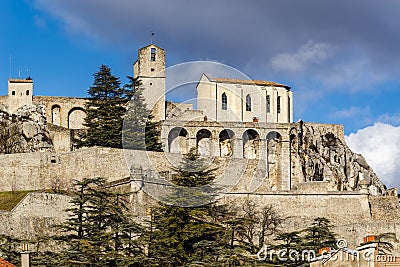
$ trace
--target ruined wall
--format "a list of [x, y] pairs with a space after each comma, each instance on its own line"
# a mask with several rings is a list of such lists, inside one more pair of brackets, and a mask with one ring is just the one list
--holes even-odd
[[53, 124], [59, 126], [72, 129], [79, 129], [83, 128], [83, 124], [85, 116], [84, 109], [85, 104], [88, 100], [85, 98], [59, 97], [38, 96], [33, 96], [33, 103], [41, 104], [45, 106], [45, 112], [48, 122]]

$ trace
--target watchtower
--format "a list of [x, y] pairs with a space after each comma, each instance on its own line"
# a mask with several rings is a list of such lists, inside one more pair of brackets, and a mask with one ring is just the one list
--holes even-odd
[[151, 110], [154, 116], [154, 119], [158, 121], [165, 120], [165, 78], [165, 50], [153, 44], [151, 44], [138, 50], [138, 58], [134, 65], [134, 78], [139, 78], [142, 83], [143, 92], [143, 96], [147, 104], [147, 108]]
[[33, 95], [33, 80], [29, 77], [25, 79], [8, 79], [8, 93], [7, 110], [10, 114], [14, 114], [21, 107], [25, 105], [32, 105]]

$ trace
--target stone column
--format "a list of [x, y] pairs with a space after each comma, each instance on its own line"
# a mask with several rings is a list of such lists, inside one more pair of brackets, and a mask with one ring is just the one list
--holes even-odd
[[290, 173], [291, 172], [290, 167], [291, 163], [290, 162], [290, 141], [282, 138], [282, 142], [281, 161], [282, 162], [281, 169], [281, 179], [282, 183], [281, 190], [290, 190], [291, 188]]
[[243, 142], [242, 138], [234, 138], [232, 141], [233, 149], [233, 153], [232, 157], [235, 158], [243, 158]]

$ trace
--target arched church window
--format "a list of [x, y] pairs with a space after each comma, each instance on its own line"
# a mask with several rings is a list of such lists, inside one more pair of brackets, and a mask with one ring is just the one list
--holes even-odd
[[266, 97], [266, 112], [269, 113], [270, 113], [270, 97], [268, 94]]
[[251, 97], [252, 96], [248, 95], [246, 97], [246, 111], [251, 111]]
[[224, 92], [222, 95], [222, 110], [227, 110], [227, 96]]
[[151, 48], [151, 59], [150, 57], [151, 61], [155, 61], [156, 53], [156, 48]]
[[277, 98], [277, 113], [280, 113], [281, 111], [281, 98], [279, 95]]
[[29, 90], [26, 90], [26, 95], [29, 96]]

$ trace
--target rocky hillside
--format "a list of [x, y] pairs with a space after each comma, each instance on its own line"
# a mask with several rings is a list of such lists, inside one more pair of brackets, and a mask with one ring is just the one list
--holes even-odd
[[11, 115], [4, 111], [0, 111], [0, 153], [6, 154], [15, 153], [23, 153], [41, 151], [49, 151], [53, 150], [52, 142], [46, 127], [46, 119], [43, 106], [39, 105], [22, 106], [15, 114]]
[[299, 179], [298, 182], [319, 181], [325, 181], [329, 182], [330, 189], [336, 191], [353, 191], [361, 189], [362, 186], [367, 186], [371, 194], [384, 194], [386, 189], [362, 155], [355, 153], [349, 149], [346, 143], [330, 132], [323, 132], [324, 129], [314, 127], [313, 125], [300, 122], [298, 125], [298, 134], [292, 142], [292, 152], [297, 156], [292, 158], [292, 166], [295, 166], [294, 172]]

